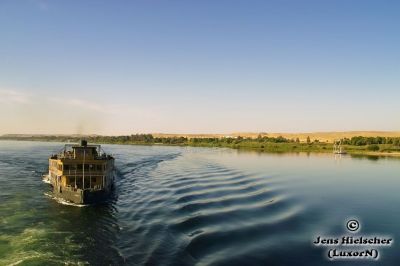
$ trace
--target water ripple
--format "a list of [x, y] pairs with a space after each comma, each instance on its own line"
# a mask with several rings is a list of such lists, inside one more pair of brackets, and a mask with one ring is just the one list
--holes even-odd
[[[328, 234], [344, 229], [340, 225], [344, 215], [340, 210], [347, 210], [346, 215], [359, 212], [364, 202], [368, 202], [368, 208], [364, 208], [365, 213], [372, 213], [371, 209], [375, 207], [375, 212], [368, 224], [381, 224], [377, 217], [393, 216], [392, 233], [397, 231], [398, 214], [391, 209], [386, 210], [381, 206], [392, 206], [398, 202], [398, 164], [390, 163], [369, 165], [367, 161], [355, 161], [359, 167], [375, 173], [366, 183], [367, 172], [360, 172], [364, 180], [353, 184], [362, 185], [358, 192], [355, 185], [346, 190], [337, 179], [348, 182], [350, 176], [354, 179], [354, 169], [344, 165], [332, 164], [331, 158], [302, 156], [283, 157], [263, 156], [227, 150], [173, 147], [105, 145], [105, 150], [115, 154], [117, 171], [115, 191], [109, 201], [101, 204], [79, 207], [70, 204], [66, 205], [53, 200], [48, 196], [50, 191], [48, 185], [41, 182], [40, 174], [48, 168], [48, 156], [59, 149], [61, 143], [0, 142], [0, 181], [3, 185], [0, 194], [0, 265], [204, 265], [329, 265], [319, 251], [310, 247], [311, 238], [316, 229]], [[395, 250], [386, 249], [387, 265], [396, 265], [398, 255]], [[370, 197], [378, 186], [386, 193], [376, 194], [381, 197]], [[320, 167], [318, 171], [313, 170], [314, 165]], [[369, 184], [375, 184], [371, 190]]]

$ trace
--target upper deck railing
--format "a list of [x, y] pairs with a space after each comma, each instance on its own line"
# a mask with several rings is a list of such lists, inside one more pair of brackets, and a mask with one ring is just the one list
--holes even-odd
[[[101, 147], [101, 145], [83, 145], [85, 146], [74, 144], [65, 144], [64, 146], [58, 153], [51, 156], [51, 159], [87, 159], [104, 160], [112, 158], [111, 156], [106, 154]], [[83, 150], [83, 152], [79, 153], [76, 151], [80, 151]]]

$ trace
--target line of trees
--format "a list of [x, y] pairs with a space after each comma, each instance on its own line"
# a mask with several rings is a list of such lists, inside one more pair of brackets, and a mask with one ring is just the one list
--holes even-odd
[[381, 136], [373, 137], [369, 137], [357, 136], [349, 139], [350, 138], [345, 138], [342, 140], [343, 144], [361, 146], [376, 144], [391, 144], [396, 146], [400, 146], [400, 137], [379, 137]]
[[[245, 138], [240, 136], [236, 137], [216, 138], [198, 138], [176, 137], [155, 137], [151, 134], [133, 134], [135, 135], [113, 136], [89, 136], [85, 137], [89, 143], [99, 143], [122, 144], [160, 144], [187, 145], [228, 146], [236, 144], [253, 145], [267, 143], [300, 143], [299, 138], [293, 139], [288, 139], [281, 136], [277, 137], [269, 137], [260, 135], [256, 138]], [[395, 146], [400, 146], [400, 137], [369, 137], [358, 136], [350, 138], [345, 138], [342, 140], [342, 144], [349, 145], [361, 146], [370, 145], [389, 144]], [[4, 136], [0, 138], [4, 139], [35, 140], [69, 142], [78, 142], [83, 137], [75, 136], [42, 136]], [[306, 143], [310, 145], [314, 143], [319, 143], [318, 139], [311, 141], [310, 137], [307, 136]]]

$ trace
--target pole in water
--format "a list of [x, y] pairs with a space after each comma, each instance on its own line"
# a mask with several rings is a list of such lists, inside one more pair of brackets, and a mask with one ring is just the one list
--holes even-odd
[[84, 147], [84, 151], [83, 164], [83, 189], [85, 189], [85, 149]]

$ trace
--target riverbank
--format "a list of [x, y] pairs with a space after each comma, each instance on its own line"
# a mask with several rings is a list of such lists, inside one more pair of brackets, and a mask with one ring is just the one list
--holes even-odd
[[[197, 138], [175, 137], [154, 137], [150, 134], [138, 134], [129, 136], [84, 136], [87, 140], [91, 143], [106, 144], [137, 145], [155, 145], [178, 146], [207, 147], [213, 148], [217, 147], [222, 148], [228, 148], [244, 150], [251, 150], [261, 152], [279, 153], [296, 152], [333, 153], [333, 143], [321, 142], [317, 140], [311, 141], [301, 142], [297, 139], [287, 139], [283, 137], [269, 137], [247, 138], [240, 137], [230, 138]], [[400, 157], [400, 138], [370, 137], [362, 137], [358, 136], [350, 139], [343, 139], [346, 144], [342, 145], [348, 154], [374, 156], [389, 156]], [[35, 141], [74, 143], [79, 141], [83, 136], [15, 136], [6, 135], [0, 137], [0, 140]]]
[[[238, 144], [230, 145], [210, 145], [206, 144], [198, 145], [189, 145], [187, 146], [202, 147], [216, 147], [237, 149], [244, 150], [250, 150], [269, 153], [303, 152], [322, 153], [333, 153], [333, 144], [329, 143], [312, 143], [308, 144], [304, 143], [297, 144], [287, 143], [280, 144], [272, 143], [266, 143], [268, 144], [260, 145], [255, 144], [251, 145], [242, 145]], [[353, 145], [342, 145], [347, 154], [355, 155], [374, 156], [383, 156], [400, 157], [400, 152], [395, 149], [391, 150], [384, 146], [387, 145], [378, 145], [382, 151], [369, 151], [368, 146], [364, 147], [361, 147]]]

